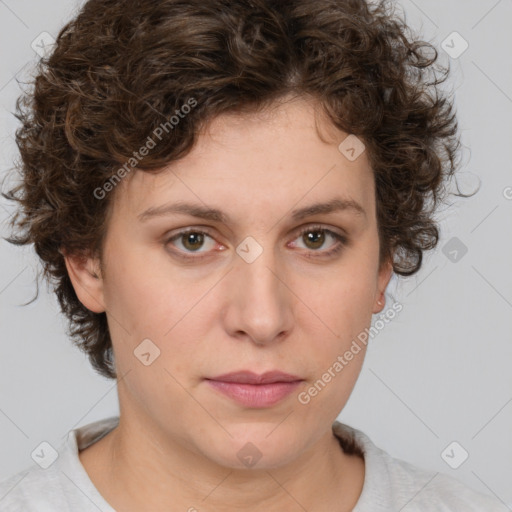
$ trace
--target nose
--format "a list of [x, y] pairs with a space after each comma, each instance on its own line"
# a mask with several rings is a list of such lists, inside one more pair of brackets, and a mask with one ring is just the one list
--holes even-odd
[[234, 267], [228, 274], [223, 284], [226, 288], [223, 295], [227, 301], [224, 310], [224, 321], [226, 331], [235, 338], [246, 339], [257, 345], [265, 345], [284, 339], [292, 330], [294, 323], [293, 311], [295, 298], [287, 283], [287, 273], [271, 248], [266, 248], [253, 260], [237, 256], [234, 263]]

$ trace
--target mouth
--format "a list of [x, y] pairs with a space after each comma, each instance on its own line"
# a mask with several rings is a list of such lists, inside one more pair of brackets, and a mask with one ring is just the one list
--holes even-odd
[[239, 371], [210, 378], [205, 379], [207, 383], [217, 391], [233, 400], [241, 405], [251, 408], [264, 408], [273, 406], [288, 396], [304, 381], [301, 377], [278, 371], [272, 371], [262, 374], [258, 374], [248, 371]]

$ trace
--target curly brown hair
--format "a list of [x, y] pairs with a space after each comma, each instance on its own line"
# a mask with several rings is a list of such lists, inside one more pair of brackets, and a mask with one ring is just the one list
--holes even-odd
[[[291, 93], [316, 98], [335, 127], [363, 139], [374, 174], [381, 261], [391, 260], [394, 272], [405, 277], [420, 270], [423, 252], [438, 245], [439, 227], [434, 218], [437, 206], [448, 193], [447, 183], [455, 172], [459, 140], [453, 102], [437, 87], [448, 77], [449, 67], [441, 66], [434, 45], [415, 38], [410, 28], [387, 0], [371, 4], [363, 0], [148, 0], [89, 0], [59, 32], [52, 54], [39, 61], [32, 87], [17, 98], [15, 115], [21, 122], [15, 137], [22, 158], [15, 169], [21, 174], [21, 183], [2, 195], [20, 204], [10, 226], [15, 230], [8, 241], [19, 245], [33, 243], [43, 265], [43, 275], [53, 286], [62, 310], [70, 322], [69, 335], [99, 373], [110, 378], [116, 377], [106, 313], [92, 313], [81, 304], [69, 279], [62, 252], [101, 255], [113, 193], [100, 198], [98, 192], [133, 155], [164, 121], [169, 125], [164, 138], [132, 165], [147, 172], [157, 172], [170, 162], [186, 155], [193, 147], [200, 127], [225, 112], [252, 113]], [[168, 123], [192, 97], [197, 104], [173, 126]]]

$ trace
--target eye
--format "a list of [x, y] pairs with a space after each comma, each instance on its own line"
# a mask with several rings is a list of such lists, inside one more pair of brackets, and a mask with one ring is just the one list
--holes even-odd
[[[321, 226], [309, 226], [302, 229], [296, 239], [302, 239], [306, 245], [305, 249], [312, 253], [307, 257], [327, 257], [332, 256], [340, 252], [343, 247], [349, 243], [346, 236]], [[208, 256], [208, 253], [216, 247], [217, 243], [207, 232], [197, 228], [191, 228], [181, 231], [166, 240], [165, 245], [171, 244], [177, 247], [178, 251], [173, 251], [178, 257], [189, 260], [198, 260]], [[335, 241], [329, 250], [320, 250], [328, 238]], [[205, 243], [209, 238], [210, 244]], [[197, 256], [191, 255], [195, 253], [199, 254]], [[199, 249], [206, 249], [202, 251]]]
[[[319, 256], [330, 256], [339, 253], [344, 246], [348, 243], [346, 236], [321, 226], [309, 226], [302, 229], [299, 234], [299, 239], [303, 240], [306, 246], [305, 248], [310, 250], [315, 253], [320, 253]], [[328, 238], [334, 239], [335, 243], [331, 245], [331, 249], [322, 251], [319, 250], [325, 243]]]
[[[180, 232], [170, 238], [166, 242], [166, 244], [177, 242], [180, 252], [204, 253], [209, 251], [199, 251], [204, 245], [206, 237], [208, 238], [213, 242], [209, 245], [211, 250], [216, 244], [212, 237], [207, 232], [197, 229], [187, 229]], [[180, 243], [182, 247], [179, 247]], [[187, 258], [189, 256], [183, 256]]]

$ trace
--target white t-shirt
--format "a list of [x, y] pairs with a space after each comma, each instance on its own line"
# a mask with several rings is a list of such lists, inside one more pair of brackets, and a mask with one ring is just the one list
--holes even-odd
[[[508, 508], [498, 499], [474, 491], [448, 475], [423, 470], [401, 460], [394, 458], [376, 446], [363, 432], [336, 421], [333, 425], [333, 432], [337, 437], [350, 440], [363, 451], [365, 462], [365, 475], [362, 493], [353, 512], [510, 512]], [[42, 446], [35, 456], [40, 456], [42, 466], [46, 466], [46, 470], [36, 463], [0, 483], [0, 512], [115, 512], [94, 486], [78, 457], [78, 452], [97, 441], [118, 425], [119, 417], [113, 416], [70, 431], [66, 440], [57, 451], [58, 455], [54, 462], [48, 466], [56, 455], [50, 446]]]

